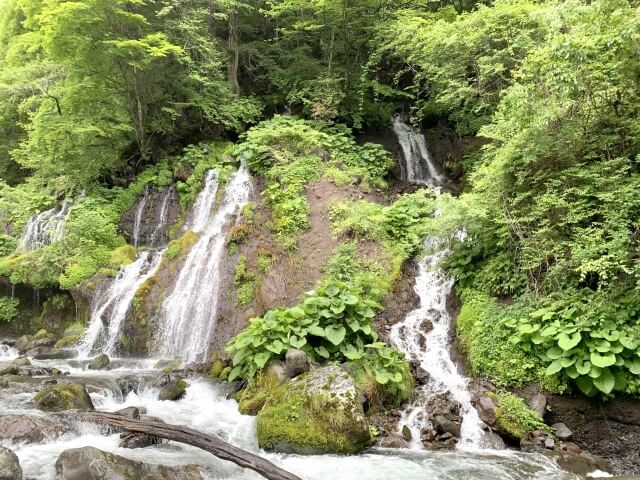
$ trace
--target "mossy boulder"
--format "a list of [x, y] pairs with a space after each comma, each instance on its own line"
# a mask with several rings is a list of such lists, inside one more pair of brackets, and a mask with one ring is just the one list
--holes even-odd
[[239, 406], [239, 410], [242, 414], [249, 415], [257, 415], [275, 390], [283, 384], [283, 379], [273, 367], [266, 369], [258, 376], [250, 381], [245, 389], [238, 394], [237, 399]]
[[36, 406], [39, 410], [56, 412], [59, 411], [72, 410], [89, 411], [94, 409], [91, 399], [84, 386], [75, 384], [58, 384], [49, 386], [34, 396], [33, 401]]
[[102, 354], [92, 359], [88, 364], [88, 369], [93, 370], [102, 370], [108, 368], [110, 364], [110, 359], [106, 354]]
[[257, 416], [257, 430], [259, 447], [285, 453], [308, 454], [324, 454], [331, 453], [350, 454], [357, 453], [372, 443], [371, 431], [359, 400], [360, 396], [350, 376], [339, 366], [327, 366], [302, 375], [289, 382], [278, 387], [273, 391]]
[[69, 335], [62, 338], [57, 341], [54, 346], [55, 349], [59, 349], [62, 348], [67, 347], [76, 343], [82, 338], [82, 335], [77, 335], [73, 334], [75, 335]]
[[522, 398], [514, 394], [507, 392], [487, 392], [486, 396], [493, 401], [494, 408], [493, 415], [495, 419], [495, 426], [499, 434], [511, 440], [519, 440], [527, 434], [536, 431], [551, 431], [552, 429], [543, 422], [541, 417], [529, 407]]
[[188, 384], [184, 379], [169, 380], [161, 389], [158, 396], [159, 400], [178, 400], [184, 397]]

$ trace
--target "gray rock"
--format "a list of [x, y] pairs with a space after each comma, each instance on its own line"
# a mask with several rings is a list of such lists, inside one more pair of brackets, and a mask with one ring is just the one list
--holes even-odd
[[410, 429], [407, 425], [403, 425], [401, 432], [402, 433], [402, 437], [406, 442], [410, 442], [412, 439], [412, 433]]
[[300, 350], [293, 348], [289, 348], [286, 353], [285, 360], [285, 376], [290, 379], [309, 371], [310, 367], [306, 353]]
[[546, 437], [544, 441], [544, 447], [551, 450], [554, 449], [555, 445], [555, 441], [553, 438], [549, 437]]
[[108, 368], [110, 364], [110, 359], [106, 354], [102, 354], [90, 361], [87, 365], [88, 369], [95, 370], [102, 370]]
[[40, 443], [46, 440], [51, 440], [57, 438], [65, 433], [67, 429], [64, 425], [49, 418], [35, 416], [19, 415], [8, 415], [4, 416], [0, 416], [0, 440], [12, 443]]
[[124, 416], [131, 419], [138, 420], [140, 419], [140, 412], [138, 408], [136, 407], [129, 407], [122, 409], [115, 412]]
[[267, 365], [264, 372], [264, 375], [271, 376], [278, 379], [283, 384], [287, 379], [285, 371], [285, 366], [283, 362], [279, 360], [271, 359]]
[[176, 379], [170, 381], [163, 386], [160, 391], [158, 395], [159, 400], [178, 400], [185, 395], [188, 384], [184, 379]]
[[552, 425], [552, 428], [554, 428], [556, 437], [561, 440], [569, 440], [573, 437], [573, 433], [566, 425], [566, 424], [559, 422], [561, 423], [556, 423]]
[[378, 446], [382, 448], [396, 448], [400, 449], [409, 447], [409, 443], [401, 436], [397, 434], [392, 434], [382, 438], [378, 443]]
[[12, 450], [0, 446], [0, 480], [22, 480], [23, 476], [17, 455]]
[[0, 363], [0, 375], [17, 375], [19, 371], [18, 367], [13, 363]]
[[136, 448], [143, 448], [154, 445], [162, 443], [162, 439], [158, 437], [141, 433], [137, 433], [125, 432], [120, 435], [120, 439], [119, 446], [123, 448], [135, 449]]
[[495, 399], [486, 395], [481, 395], [478, 399], [475, 404], [476, 410], [477, 410], [481, 420], [485, 423], [490, 427], [494, 427], [497, 421], [495, 411], [497, 405]]
[[542, 393], [538, 393], [532, 397], [528, 403], [529, 407], [535, 412], [537, 413], [540, 418], [544, 418], [546, 412], [546, 408], [547, 402], [546, 397]]
[[461, 423], [456, 421], [452, 421], [444, 415], [436, 415], [432, 422], [438, 434], [444, 434], [449, 433], [454, 437], [459, 438], [461, 429]]
[[92, 447], [65, 450], [59, 457], [56, 463], [57, 480], [130, 480], [134, 478], [149, 480], [204, 480], [197, 465], [188, 465], [171, 467], [159, 465], [153, 465], [127, 459], [123, 457], [102, 451]]
[[68, 349], [50, 349], [47, 347], [41, 347], [35, 350], [37, 351], [31, 355], [33, 359], [38, 360], [65, 360], [74, 358], [78, 356], [78, 352], [76, 350]]
[[22, 356], [17, 358], [13, 361], [13, 364], [19, 367], [30, 366], [31, 362], [28, 357]]
[[43, 391], [36, 394], [33, 400], [37, 408], [44, 411], [53, 411], [76, 410], [85, 411], [94, 410], [94, 406], [86, 389], [83, 385], [73, 384], [57, 384], [46, 387]]
[[568, 471], [583, 477], [596, 470], [607, 472], [611, 472], [611, 465], [606, 459], [585, 453], [577, 454], [566, 451], [552, 450], [545, 450], [543, 453], [547, 456], [554, 459], [560, 467]]

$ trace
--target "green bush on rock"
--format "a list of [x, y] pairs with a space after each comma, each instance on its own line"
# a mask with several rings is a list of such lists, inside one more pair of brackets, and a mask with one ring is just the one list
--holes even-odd
[[515, 439], [520, 439], [527, 433], [537, 430], [551, 431], [551, 428], [545, 424], [539, 416], [527, 406], [523, 399], [511, 393], [505, 392], [488, 392], [487, 395], [495, 399], [496, 403], [495, 413], [497, 425], [508, 434]]

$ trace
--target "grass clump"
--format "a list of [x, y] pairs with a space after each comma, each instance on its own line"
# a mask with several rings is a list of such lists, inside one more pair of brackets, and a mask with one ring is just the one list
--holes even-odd
[[505, 392], [489, 392], [486, 394], [495, 399], [496, 403], [495, 415], [498, 426], [507, 433], [516, 439], [520, 439], [526, 434], [536, 430], [551, 431], [552, 429], [543, 422], [539, 415], [528, 407], [523, 399], [511, 393]]

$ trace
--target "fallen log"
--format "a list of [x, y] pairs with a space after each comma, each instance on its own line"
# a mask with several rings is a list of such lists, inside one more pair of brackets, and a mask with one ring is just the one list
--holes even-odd
[[232, 445], [214, 436], [207, 435], [187, 427], [149, 420], [141, 420], [133, 419], [117, 413], [95, 412], [78, 412], [73, 418], [82, 421], [105, 425], [129, 432], [142, 433], [186, 444], [200, 448], [222, 459], [230, 461], [244, 468], [250, 469], [270, 480], [302, 480], [301, 478], [277, 466], [271, 462], [259, 456]]

